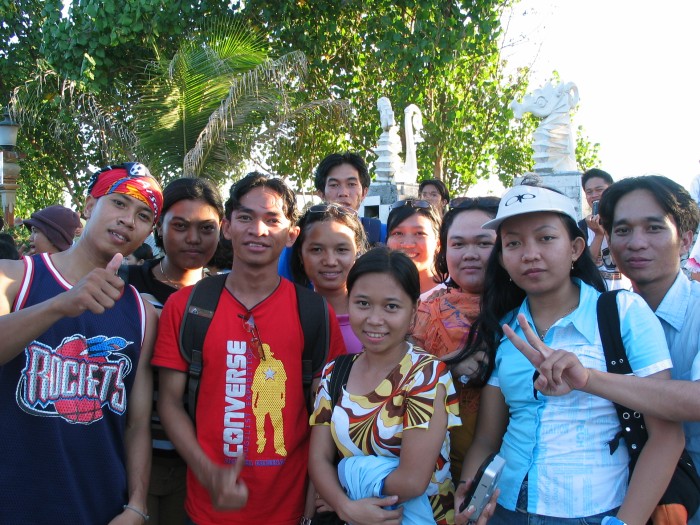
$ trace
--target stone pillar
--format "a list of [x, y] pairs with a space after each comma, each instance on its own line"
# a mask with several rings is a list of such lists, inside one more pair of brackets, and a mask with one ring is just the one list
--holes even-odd
[[2, 205], [2, 212], [5, 223], [9, 228], [14, 226], [16, 195], [18, 187], [17, 181], [21, 168], [17, 161], [19, 157], [17, 152], [4, 149], [0, 149], [0, 201]]

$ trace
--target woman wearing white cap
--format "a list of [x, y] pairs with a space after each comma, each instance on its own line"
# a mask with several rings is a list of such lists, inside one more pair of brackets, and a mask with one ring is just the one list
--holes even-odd
[[[514, 345], [522, 343], [571, 351], [589, 366], [605, 370], [605, 358], [597, 326], [596, 303], [605, 286], [577, 226], [574, 204], [568, 197], [547, 188], [523, 185], [510, 189], [501, 200], [496, 218], [483, 225], [497, 231], [496, 245], [487, 266], [482, 312], [472, 329], [461, 358], [483, 349], [490, 355], [488, 384], [483, 388], [475, 437], [464, 461], [462, 480], [473, 478], [480, 464], [491, 453], [497, 452], [507, 461], [499, 485], [501, 493], [497, 510], [489, 523], [540, 524], [645, 524], [664, 491], [684, 444], [680, 426], [651, 417], [645, 417], [649, 437], [628, 483], [629, 456], [625, 445], [617, 446], [616, 436], [621, 429], [613, 403], [580, 391], [558, 397], [548, 397], [533, 391], [535, 369]], [[622, 337], [631, 367], [636, 375], [669, 378], [670, 359], [662, 327], [643, 299], [627, 291], [617, 295]], [[468, 483], [460, 483], [455, 497], [457, 508], [462, 504]], [[455, 517], [458, 524], [467, 522], [464, 514]]]

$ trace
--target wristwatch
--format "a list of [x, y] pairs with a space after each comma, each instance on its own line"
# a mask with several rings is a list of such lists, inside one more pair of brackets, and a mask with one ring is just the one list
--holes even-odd
[[312, 518], [310, 517], [302, 516], [300, 520], [300, 525], [311, 525], [312, 523]]

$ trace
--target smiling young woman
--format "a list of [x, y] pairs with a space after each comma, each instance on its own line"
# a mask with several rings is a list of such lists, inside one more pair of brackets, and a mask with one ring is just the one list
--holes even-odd
[[393, 203], [387, 221], [387, 245], [390, 249], [402, 251], [413, 261], [419, 271], [421, 300], [425, 299], [438, 289], [445, 287], [435, 274], [434, 265], [435, 258], [439, 248], [439, 234], [441, 222], [441, 217], [434, 207], [428, 202], [423, 200], [407, 199]]
[[362, 349], [362, 345], [352, 330], [349, 319], [346, 281], [348, 274], [357, 257], [367, 250], [367, 242], [364, 229], [356, 213], [352, 209], [336, 204], [319, 204], [309, 208], [298, 222], [300, 233], [292, 249], [292, 273], [296, 282], [305, 286], [313, 285], [315, 291], [326, 298], [335, 313], [338, 320], [348, 353], [357, 353]]
[[[596, 524], [615, 516], [624, 523], [645, 523], [661, 496], [678, 458], [667, 452], [677, 450], [679, 426], [652, 417], [644, 418], [650, 435], [627, 486], [629, 457], [625, 446], [611, 447], [622, 432], [613, 403], [585, 392], [574, 392], [552, 399], [533, 390], [535, 368], [517, 348], [525, 344], [571, 351], [595, 369], [606, 370], [605, 358], [596, 321], [597, 300], [606, 287], [585, 244], [572, 201], [561, 193], [543, 187], [523, 185], [514, 187], [503, 196], [496, 217], [483, 226], [497, 232], [496, 244], [488, 263], [481, 314], [470, 331], [465, 353], [487, 350], [489, 383], [482, 390], [479, 417], [473, 442], [465, 458], [461, 479], [472, 479], [483, 459], [497, 451], [507, 462], [500, 481], [501, 494], [491, 524], [526, 523], [534, 517], [553, 520], [573, 520]], [[616, 298], [622, 322], [620, 328], [629, 363], [636, 375], [668, 378], [670, 361], [662, 326], [642, 299], [632, 293], [620, 292]], [[459, 506], [466, 493], [460, 485], [454, 502]], [[468, 517], [458, 514], [456, 523], [465, 523]], [[552, 497], [552, 487], [558, 487], [558, 497]]]
[[[336, 362], [329, 363], [323, 373], [311, 419], [310, 474], [318, 493], [344, 520], [353, 523], [373, 523], [399, 519], [401, 514], [391, 506], [404, 503], [403, 518], [408, 521], [408, 512], [420, 523], [452, 523], [453, 485], [449, 475], [449, 440], [446, 435], [447, 428], [458, 423], [455, 392], [449, 372], [445, 364], [406, 341], [406, 335], [414, 319], [419, 293], [418, 270], [404, 253], [383, 248], [374, 248], [359, 258], [348, 275], [349, 311], [352, 328], [364, 347], [363, 352], [355, 357], [345, 386], [335, 406], [331, 406], [330, 378]], [[377, 478], [377, 466], [381, 471], [383, 500], [371, 496], [356, 478], [357, 473], [367, 473], [365, 479]], [[334, 459], [339, 452], [342, 459], [337, 472]]]
[[[416, 321], [411, 336], [416, 345], [443, 360], [453, 357], [465, 344], [469, 330], [479, 314], [481, 297], [485, 284], [485, 274], [487, 263], [495, 244], [496, 234], [493, 230], [484, 229], [483, 224], [495, 217], [500, 199], [496, 197], [463, 198], [445, 214], [440, 231], [440, 247], [435, 263], [435, 272], [447, 286], [446, 291], [419, 303]], [[473, 439], [481, 390], [484, 384], [483, 376], [485, 352], [477, 352], [451, 367], [459, 400], [459, 413], [463, 424], [450, 430], [451, 445], [450, 456], [453, 479], [457, 484], [460, 478], [463, 458]]]

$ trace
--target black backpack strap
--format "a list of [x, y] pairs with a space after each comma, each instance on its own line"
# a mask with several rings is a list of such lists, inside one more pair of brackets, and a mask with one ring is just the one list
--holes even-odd
[[205, 337], [221, 295], [224, 288], [227, 275], [223, 274], [204, 278], [193, 287], [187, 302], [180, 328], [179, 341], [181, 355], [189, 364], [186, 401], [189, 414], [194, 423], [195, 419], [196, 404], [202, 369], [203, 358], [202, 354]]
[[329, 311], [327, 301], [323, 297], [309, 289], [295, 284], [297, 299], [297, 304], [300, 321], [304, 337], [304, 347], [302, 357], [302, 380], [307, 407], [311, 411], [313, 407], [311, 387], [314, 377], [320, 374], [328, 359], [330, 340], [330, 330]]
[[337, 357], [334, 361], [334, 366], [329, 379], [329, 394], [331, 398], [331, 411], [341, 397], [343, 386], [347, 384], [348, 377], [354, 362], [355, 354], [345, 354]]
[[[632, 370], [629, 364], [620, 329], [620, 319], [617, 304], [617, 294], [620, 290], [601, 293], [597, 305], [597, 314], [598, 326], [603, 347], [608, 373], [631, 374]], [[620, 439], [624, 438], [631, 457], [630, 470], [630, 476], [638, 457], [648, 437], [642, 414], [615, 403], [616, 410], [622, 428], [609, 444], [611, 455], [617, 449]]]

